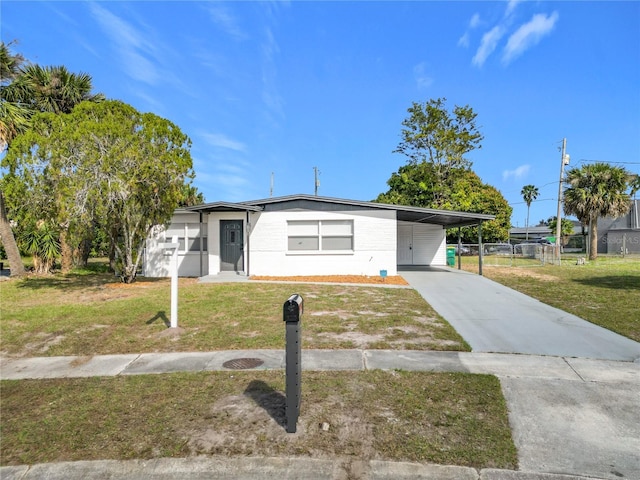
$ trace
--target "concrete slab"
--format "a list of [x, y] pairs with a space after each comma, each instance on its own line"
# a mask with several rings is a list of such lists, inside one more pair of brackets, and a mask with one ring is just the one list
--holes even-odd
[[489, 469], [485, 469], [481, 471], [480, 480], [594, 480], [594, 477], [588, 477], [572, 475], [538, 473], [532, 472], [525, 472]]
[[232, 458], [216, 457], [191, 457], [189, 458], [164, 458], [148, 460], [113, 461], [106, 460], [53, 463], [34, 465], [24, 472], [24, 467], [7, 467], [0, 469], [1, 478], [5, 480], [5, 473], [23, 472], [23, 476], [14, 478], [22, 480], [39, 480], [45, 478], [49, 480], [101, 480], [107, 478], [111, 480], [171, 480], [187, 478], [191, 480], [262, 480], [267, 478], [311, 480], [329, 480], [341, 478], [339, 471], [341, 465], [333, 460], [322, 460], [299, 458], [272, 458], [250, 457]]
[[18, 466], [0, 467], [0, 479], [5, 480], [22, 480], [25, 476], [30, 466], [22, 465], [24, 466]]
[[363, 350], [302, 350], [302, 370], [364, 370]]
[[479, 474], [475, 469], [467, 467], [417, 464], [416, 463], [400, 462], [370, 461], [370, 470], [369, 474], [366, 478], [373, 480], [415, 480], [419, 479], [440, 480], [479, 480]]
[[514, 353], [627, 361], [633, 361], [640, 358], [640, 343], [634, 341], [581, 319], [576, 316], [542, 303], [530, 297], [485, 278], [471, 273], [452, 269], [438, 269], [430, 271], [402, 271], [401, 275], [423, 296], [427, 302], [457, 330], [470, 345], [474, 352]]
[[564, 358], [560, 357], [505, 354], [480, 353], [473, 352], [469, 353], [461, 353], [459, 356], [462, 363], [470, 373], [493, 374], [500, 377], [522, 377], [545, 378], [556, 378], [570, 380], [581, 380]]
[[2, 379], [30, 379], [63, 378], [99, 376], [112, 376], [120, 373], [140, 355], [130, 354], [128, 355], [107, 355], [91, 357], [35, 357], [23, 359], [3, 359], [0, 363], [0, 375]]
[[576, 372], [580, 377], [586, 381], [615, 383], [622, 382], [634, 383], [640, 385], [640, 363], [607, 361], [587, 359], [570, 358], [566, 361]]
[[518, 450], [519, 466], [523, 471], [578, 475], [607, 479], [640, 478], [640, 401], [640, 384], [632, 383], [616, 384], [529, 378], [501, 378], [501, 385], [507, 403], [513, 438]]
[[212, 354], [208, 352], [175, 352], [171, 353], [152, 353], [140, 354], [137, 359], [130, 364], [121, 373], [122, 375], [151, 374], [168, 373], [186, 371], [203, 371], [212, 358]]
[[460, 359], [461, 353], [457, 352], [412, 351], [384, 350], [366, 350], [364, 353], [367, 369], [371, 369], [419, 371], [427, 371], [442, 372], [446, 371], [463, 372], [468, 372], [469, 370]]

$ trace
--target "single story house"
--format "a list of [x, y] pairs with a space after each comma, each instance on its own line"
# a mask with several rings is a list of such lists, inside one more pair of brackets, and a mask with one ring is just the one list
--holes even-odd
[[383, 269], [389, 276], [397, 274], [398, 266], [413, 265], [446, 266], [446, 229], [474, 225], [493, 219], [493, 215], [459, 212], [333, 198], [301, 194], [238, 203], [214, 202], [176, 210], [168, 227], [157, 227], [146, 243], [143, 274], [149, 277], [169, 276], [169, 258], [161, 243], [175, 241], [179, 242], [178, 275], [199, 277], [233, 271], [243, 275], [293, 276], [308, 275], [357, 275], [378, 276]]

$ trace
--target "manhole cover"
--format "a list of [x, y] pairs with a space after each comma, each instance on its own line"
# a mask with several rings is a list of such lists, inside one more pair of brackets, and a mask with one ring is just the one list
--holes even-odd
[[237, 358], [239, 359], [234, 359], [224, 362], [223, 365], [224, 368], [233, 369], [249, 369], [257, 367], [263, 364], [264, 362], [263, 360], [256, 358]]

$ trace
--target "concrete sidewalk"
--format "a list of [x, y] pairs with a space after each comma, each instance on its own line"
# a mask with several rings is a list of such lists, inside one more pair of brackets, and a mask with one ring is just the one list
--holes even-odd
[[[360, 461], [356, 459], [254, 458], [199, 457], [183, 459], [156, 459], [148, 461], [104, 461], [63, 463], [1, 468], [1, 479], [140, 479], [209, 478], [250, 480], [268, 478], [303, 479], [426, 479], [547, 480], [640, 478], [640, 401], [640, 363], [545, 356], [465, 352], [363, 350], [303, 350], [303, 370], [333, 370], [400, 369], [413, 371], [464, 372], [498, 375], [508, 407], [514, 441], [518, 450], [519, 471], [480, 470], [464, 467], [392, 462]], [[0, 374], [3, 379], [49, 378], [155, 374], [183, 371], [231, 371], [223, 366], [226, 361], [243, 358], [256, 358], [265, 363], [251, 370], [284, 369], [284, 354], [282, 350], [239, 350], [207, 352], [8, 359], [0, 359]]]
[[[328, 370], [400, 369], [409, 371], [464, 372], [482, 374], [492, 374], [503, 377], [550, 379], [608, 383], [640, 383], [640, 363], [595, 360], [591, 359], [494, 353], [391, 350], [302, 350], [303, 370], [317, 371]], [[263, 364], [251, 370], [264, 370], [285, 369], [284, 350], [230, 350], [228, 351], [156, 353], [71, 357], [0, 358], [0, 377], [5, 380], [61, 378], [169, 373], [173, 372], [231, 370], [222, 366], [227, 361], [244, 358], [259, 358]]]

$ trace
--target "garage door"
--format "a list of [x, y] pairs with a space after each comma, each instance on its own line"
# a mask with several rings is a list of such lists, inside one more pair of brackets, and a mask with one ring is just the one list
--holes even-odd
[[398, 234], [397, 245], [397, 265], [445, 265], [446, 261], [446, 257], [445, 230], [441, 227], [436, 225], [418, 224], [399, 224], [397, 230]]

